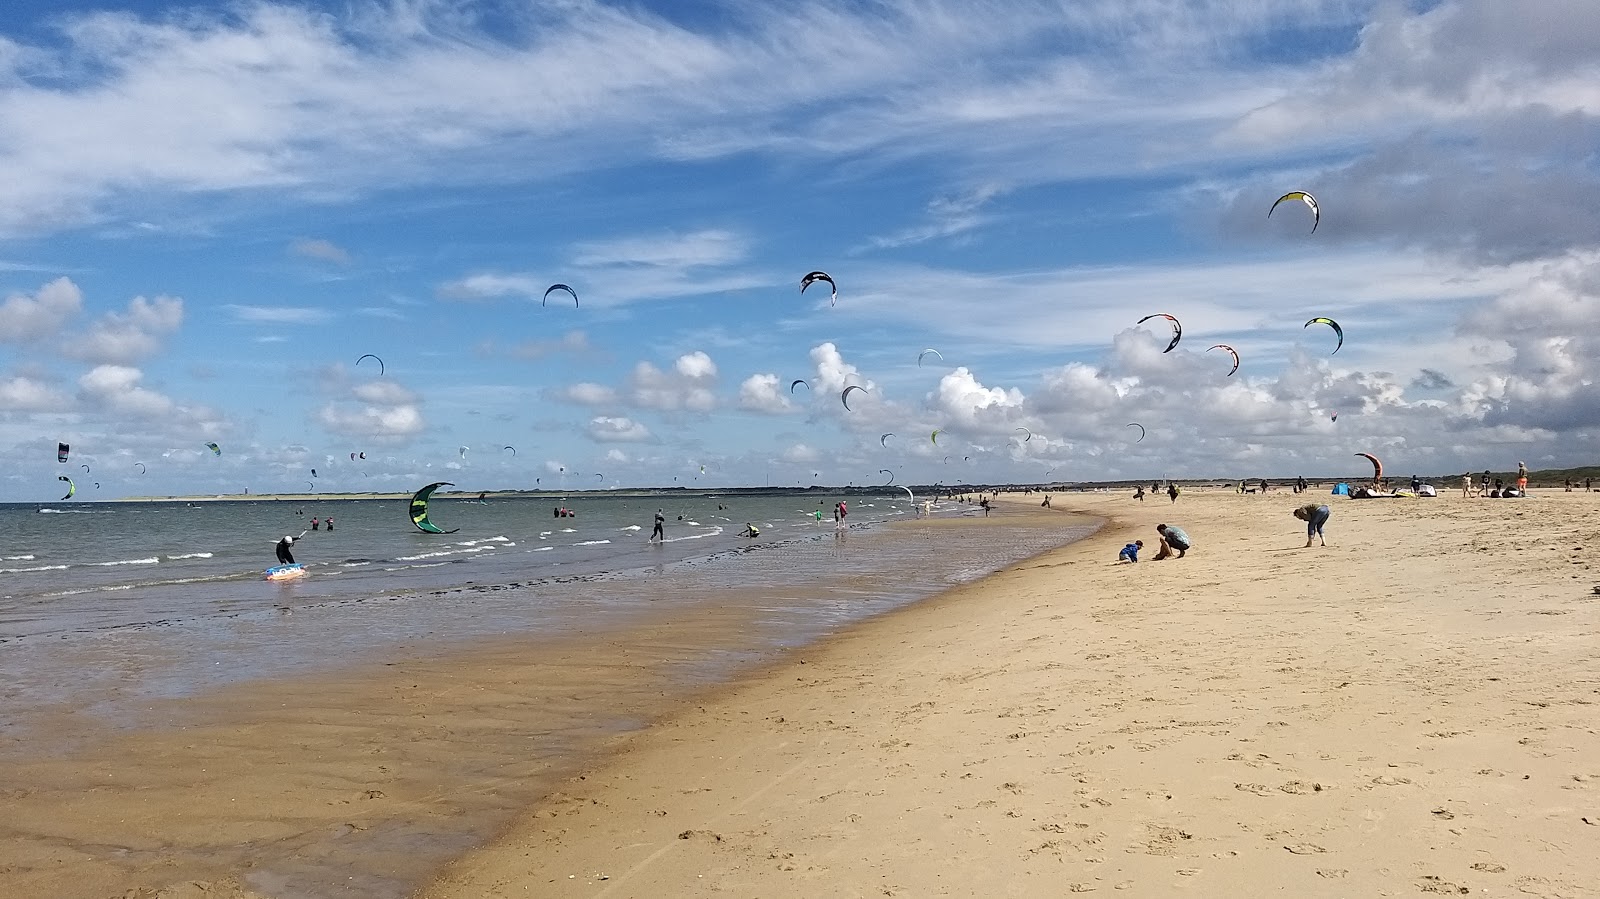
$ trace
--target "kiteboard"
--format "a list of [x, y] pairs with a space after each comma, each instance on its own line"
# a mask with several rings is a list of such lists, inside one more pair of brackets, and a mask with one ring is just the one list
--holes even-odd
[[265, 579], [273, 581], [294, 579], [306, 575], [306, 570], [302, 564], [296, 563], [272, 567], [265, 572]]

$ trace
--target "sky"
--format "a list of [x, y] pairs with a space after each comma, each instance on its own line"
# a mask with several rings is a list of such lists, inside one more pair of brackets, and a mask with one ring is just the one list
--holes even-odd
[[[54, 501], [71, 475], [83, 500], [138, 495], [409, 490], [439, 479], [470, 489], [996, 482], [1361, 475], [1369, 451], [1397, 475], [1596, 464], [1600, 422], [1600, 5], [1588, 0], [1056, 0], [893, 0], [756, 4], [711, 0], [350, 0], [338, 3], [11, 0], [0, 24], [0, 501]], [[1272, 201], [1296, 189], [1317, 197], [1320, 222], [1303, 203]]]

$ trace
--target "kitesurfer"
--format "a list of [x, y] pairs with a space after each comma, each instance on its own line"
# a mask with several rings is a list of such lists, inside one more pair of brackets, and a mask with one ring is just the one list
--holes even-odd
[[655, 513], [653, 530], [648, 542], [659, 539], [664, 543], [664, 526], [665, 518], [663, 510], [658, 508], [657, 512]]
[[1192, 547], [1192, 542], [1188, 535], [1181, 528], [1164, 524], [1158, 524], [1156, 529], [1161, 536], [1161, 549], [1153, 560], [1162, 560], [1176, 554], [1177, 558], [1183, 558], [1187, 550]]
[[1142, 502], [1145, 498], [1146, 493], [1143, 485], [1137, 485], [1133, 498]]
[[303, 530], [299, 536], [286, 535], [278, 541], [275, 547], [276, 557], [280, 564], [289, 565], [296, 564], [290, 548], [296, 541], [304, 537], [307, 531]]
[[1321, 539], [1321, 546], [1326, 546], [1323, 528], [1331, 515], [1331, 511], [1328, 505], [1312, 503], [1296, 509], [1293, 513], [1295, 517], [1307, 522], [1307, 538], [1306, 547], [1311, 547], [1314, 539]]
[[1167, 494], [1171, 502], [1175, 503], [1179, 495], [1180, 491], [1178, 487], [1174, 482], [1168, 485]]

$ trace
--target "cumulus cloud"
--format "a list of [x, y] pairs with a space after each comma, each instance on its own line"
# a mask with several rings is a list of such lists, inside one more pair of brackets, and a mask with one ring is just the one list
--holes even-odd
[[55, 335], [67, 322], [82, 310], [82, 292], [70, 279], [63, 277], [47, 283], [33, 294], [11, 294], [0, 307], [0, 341], [19, 344]]
[[1423, 390], [1442, 390], [1451, 388], [1455, 386], [1454, 382], [1442, 372], [1428, 368], [1422, 368], [1418, 376], [1411, 381], [1411, 386]]
[[749, 376], [740, 386], [738, 403], [739, 409], [766, 414], [784, 414], [793, 408], [788, 397], [784, 395], [778, 375], [767, 373], [760, 373]]
[[647, 428], [642, 424], [625, 417], [596, 416], [587, 424], [587, 432], [590, 438], [597, 442], [643, 442], [651, 440], [652, 436]]
[[703, 413], [711, 411], [716, 405], [717, 366], [703, 350], [679, 356], [670, 371], [665, 371], [646, 361], [637, 363], [628, 378], [623, 394], [629, 403], [640, 408], [662, 411], [685, 411]]
[[60, 412], [70, 408], [72, 401], [70, 396], [43, 381], [21, 376], [0, 380], [0, 411], [25, 412]]
[[315, 412], [315, 420], [328, 431], [341, 436], [388, 442], [404, 442], [423, 433], [426, 425], [418, 395], [393, 378], [352, 380], [350, 371], [342, 365], [334, 365], [320, 371], [319, 388], [330, 398]]
[[298, 238], [290, 243], [289, 252], [293, 255], [304, 258], [341, 265], [347, 265], [352, 261], [348, 251], [326, 239]]
[[94, 322], [85, 336], [70, 340], [64, 349], [69, 356], [97, 363], [128, 364], [149, 357], [161, 349], [163, 339], [178, 330], [184, 319], [184, 305], [181, 299], [164, 296], [149, 300], [141, 296], [133, 299], [124, 313], [110, 312]]

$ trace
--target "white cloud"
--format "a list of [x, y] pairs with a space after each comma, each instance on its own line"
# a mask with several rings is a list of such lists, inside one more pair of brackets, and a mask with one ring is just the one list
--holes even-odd
[[810, 464], [819, 461], [823, 455], [815, 448], [803, 443], [796, 443], [784, 449], [779, 458], [786, 462]]
[[427, 428], [419, 396], [392, 377], [352, 380], [352, 373], [342, 364], [327, 367], [318, 372], [318, 388], [331, 398], [316, 411], [315, 419], [322, 427], [336, 435], [380, 441], [402, 443], [421, 434]]
[[740, 409], [768, 414], [782, 414], [792, 410], [792, 405], [787, 397], [783, 394], [778, 376], [770, 373], [751, 374], [740, 386], [738, 405]]
[[515, 297], [527, 298], [542, 297], [549, 283], [539, 282], [527, 275], [510, 275], [491, 273], [479, 273], [441, 285], [436, 292], [441, 299], [465, 301], [479, 301]]
[[574, 329], [553, 340], [530, 340], [511, 346], [508, 351], [510, 355], [521, 359], [536, 360], [563, 354], [582, 356], [594, 351], [586, 332]]
[[588, 423], [587, 430], [589, 437], [596, 442], [644, 442], [652, 439], [650, 432], [644, 425], [625, 417], [597, 416]]
[[23, 412], [61, 412], [71, 408], [72, 398], [45, 382], [21, 376], [0, 380], [0, 411]]
[[638, 407], [661, 411], [686, 411], [702, 413], [711, 411], [716, 405], [715, 389], [717, 368], [708, 355], [700, 350], [680, 356], [675, 362], [672, 371], [664, 371], [645, 361], [638, 362], [630, 375], [623, 393], [629, 403]]
[[233, 314], [237, 321], [252, 323], [293, 324], [320, 324], [331, 320], [332, 316], [327, 310], [311, 307], [237, 305], [228, 304], [223, 307]]
[[347, 265], [352, 261], [348, 251], [328, 240], [301, 237], [291, 242], [288, 249], [291, 254], [299, 257], [342, 265]]
[[70, 279], [63, 277], [44, 284], [34, 295], [11, 294], [0, 307], [0, 342], [23, 343], [55, 335], [72, 318], [80, 312], [82, 307], [82, 295], [80, 290]]
[[118, 365], [98, 365], [79, 378], [79, 385], [85, 402], [112, 412], [143, 419], [171, 416], [175, 408], [173, 401], [163, 395], [139, 386], [143, 376], [141, 371], [133, 367]]
[[125, 313], [108, 313], [93, 323], [87, 335], [69, 341], [65, 349], [69, 356], [98, 363], [128, 364], [149, 357], [161, 349], [162, 339], [178, 330], [184, 319], [184, 303], [178, 298], [159, 296], [152, 301], [141, 296], [133, 298]]
[[553, 391], [557, 398], [582, 405], [601, 406], [614, 405], [619, 399], [615, 390], [606, 386], [588, 382], [582, 382]]
[[679, 357], [674, 364], [674, 368], [680, 376], [690, 380], [699, 380], [713, 378], [717, 375], [717, 367], [708, 354], [702, 351], [695, 351]]

